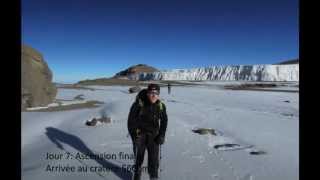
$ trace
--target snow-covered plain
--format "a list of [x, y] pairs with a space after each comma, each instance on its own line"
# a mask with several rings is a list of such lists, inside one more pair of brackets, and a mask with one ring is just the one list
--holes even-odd
[[[299, 177], [299, 105], [298, 93], [251, 91], [241, 91], [225, 90], [221, 88], [212, 88], [215, 83], [208, 83], [208, 86], [189, 86], [173, 87], [170, 96], [165, 88], [161, 88], [161, 98], [166, 105], [169, 120], [165, 143], [162, 147], [161, 172], [159, 178], [169, 180], [193, 180], [197, 179], [208, 180], [214, 179], [221, 180], [253, 179], [258, 180], [293, 180]], [[120, 179], [129, 179], [130, 173], [126, 168], [133, 164], [134, 160], [119, 155], [121, 154], [132, 154], [131, 140], [127, 135], [127, 114], [136, 94], [129, 94], [126, 86], [91, 86], [89, 87], [103, 89], [94, 91], [70, 89], [58, 89], [57, 99], [70, 99], [79, 94], [83, 94], [86, 100], [96, 100], [106, 102], [101, 107], [93, 109], [84, 109], [54, 112], [22, 112], [22, 180], [41, 180], [66, 179], [70, 180], [99, 179], [115, 180]], [[47, 166], [89, 166], [88, 172], [50, 172]], [[103, 114], [112, 118], [112, 122], [108, 124], [103, 124], [93, 127], [86, 126], [84, 121]], [[217, 132], [217, 136], [196, 134], [191, 131], [197, 128], [214, 128]], [[77, 157], [77, 153], [86, 154], [90, 153], [106, 155], [105, 159], [82, 159]], [[63, 154], [60, 158], [53, 160], [46, 159], [47, 153], [56, 155]], [[238, 144], [233, 148], [213, 148], [226, 144]], [[267, 154], [253, 155], [249, 153], [258, 150], [263, 151]], [[143, 179], [149, 179], [146, 171], [143, 175]], [[147, 152], [144, 165], [147, 166]], [[101, 171], [103, 167], [110, 171]]]

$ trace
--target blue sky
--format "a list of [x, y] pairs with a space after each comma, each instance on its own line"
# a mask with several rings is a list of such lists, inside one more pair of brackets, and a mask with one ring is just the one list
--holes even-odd
[[183, 68], [201, 67], [213, 65], [248, 64], [268, 64], [299, 57], [299, 41], [298, 0], [261, 0], [257, 1], [241, 0], [213, 0], [209, 1], [201, 0], [94, 0], [22, 0], [22, 42], [33, 47], [41, 52], [53, 72], [55, 82], [74, 82], [88, 78], [109, 77], [120, 71], [132, 65], [139, 64], [147, 64], [160, 69]]

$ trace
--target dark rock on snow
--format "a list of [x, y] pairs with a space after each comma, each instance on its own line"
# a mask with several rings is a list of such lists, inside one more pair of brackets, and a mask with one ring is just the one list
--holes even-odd
[[138, 86], [133, 87], [129, 88], [129, 93], [135, 93], [140, 91], [142, 89]]
[[94, 118], [88, 121], [87, 120], [85, 124], [88, 126], [96, 126], [98, 122], [105, 123], [110, 123], [111, 122], [111, 118], [107, 117], [103, 117], [99, 118]]

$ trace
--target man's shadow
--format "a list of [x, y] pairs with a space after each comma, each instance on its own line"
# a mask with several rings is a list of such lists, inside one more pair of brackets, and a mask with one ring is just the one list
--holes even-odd
[[[61, 142], [69, 145], [77, 150], [83, 154], [89, 156], [87, 157], [91, 157], [90, 155], [94, 154], [91, 149], [88, 148], [82, 140], [78, 137], [74, 135], [67, 133], [55, 128], [51, 127], [47, 127], [46, 129], [46, 133], [45, 133], [52, 142], [56, 144], [58, 148], [63, 149], [64, 149], [61, 143]], [[94, 158], [94, 160], [105, 168], [111, 171], [120, 178], [124, 180], [130, 180], [132, 176], [132, 173], [126, 169], [118, 166], [101, 158]]]

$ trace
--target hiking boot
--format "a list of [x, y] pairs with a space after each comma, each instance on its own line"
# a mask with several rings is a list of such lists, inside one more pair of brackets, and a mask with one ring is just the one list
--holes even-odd
[[134, 179], [132, 180], [140, 180], [141, 178], [141, 168], [137, 168], [139, 169], [135, 170], [134, 175]]
[[141, 180], [141, 173], [135, 173], [134, 176], [133, 180]]

